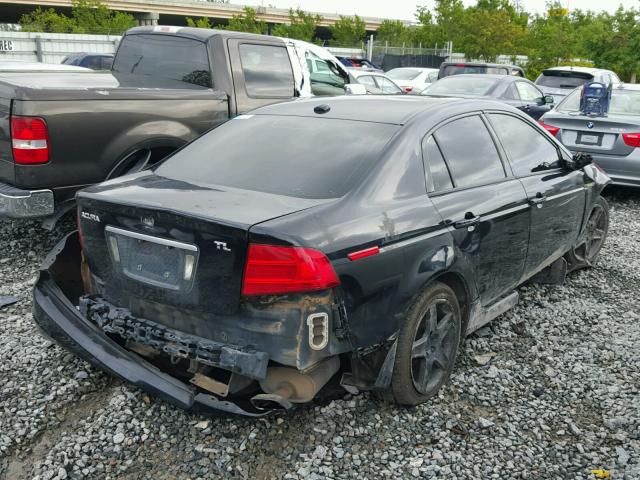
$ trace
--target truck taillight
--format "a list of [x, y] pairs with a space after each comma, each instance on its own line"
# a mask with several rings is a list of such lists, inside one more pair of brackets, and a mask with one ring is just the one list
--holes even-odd
[[320, 251], [308, 248], [254, 244], [249, 244], [242, 288], [242, 295], [270, 295], [300, 292], [320, 291], [337, 286], [340, 282], [328, 258]]
[[632, 147], [636, 148], [640, 148], [640, 133], [623, 133], [622, 136], [625, 144]]
[[16, 116], [11, 116], [11, 134], [13, 155], [15, 163], [24, 165], [41, 164], [49, 162], [49, 143], [47, 126], [44, 119], [38, 117]]
[[548, 131], [551, 135], [556, 136], [560, 129], [561, 128], [552, 125], [546, 124], [544, 121], [540, 120], [538, 122], [544, 129]]

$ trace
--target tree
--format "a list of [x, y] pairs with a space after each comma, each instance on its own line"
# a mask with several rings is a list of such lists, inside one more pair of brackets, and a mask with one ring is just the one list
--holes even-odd
[[278, 25], [273, 29], [272, 34], [276, 36], [291, 38], [311, 42], [314, 40], [316, 29], [318, 25], [323, 19], [320, 15], [307, 13], [298, 8], [297, 10], [289, 9], [289, 24], [282, 24]]
[[258, 19], [256, 10], [250, 7], [244, 7], [242, 15], [234, 15], [229, 21], [227, 26], [222, 28], [228, 30], [260, 34], [268, 34], [268, 26], [266, 22]]
[[366, 24], [359, 16], [355, 15], [351, 17], [340, 16], [338, 20], [330, 28], [331, 34], [335, 43], [341, 45], [353, 46], [361, 42], [364, 38], [366, 34]]
[[400, 46], [404, 43], [412, 43], [411, 32], [409, 28], [402, 22], [398, 20], [392, 20], [384, 19], [376, 32], [376, 41], [382, 43], [388, 42], [389, 45], [394, 46]]
[[137, 25], [135, 18], [129, 14], [110, 10], [98, 0], [74, 0], [70, 17], [57, 12], [53, 9], [44, 10], [38, 7], [35, 11], [21, 16], [20, 24], [23, 31], [30, 31], [64, 33], [113, 34], [121, 34], [128, 29]]
[[213, 28], [213, 27], [209, 19], [210, 18], [204, 17], [198, 18], [194, 20], [193, 18], [187, 16], [186, 21], [188, 27], [197, 28], [202, 28], [209, 29]]

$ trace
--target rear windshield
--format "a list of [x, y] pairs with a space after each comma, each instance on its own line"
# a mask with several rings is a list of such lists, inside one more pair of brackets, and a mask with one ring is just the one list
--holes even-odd
[[487, 95], [490, 90], [494, 87], [498, 80], [494, 78], [472, 77], [455, 76], [448, 78], [444, 78], [434, 83], [421, 94], [426, 95], [449, 95], [480, 96]]
[[388, 77], [394, 80], [412, 80], [416, 78], [421, 72], [421, 70], [413, 69], [407, 69], [403, 68], [401, 69], [393, 69], [386, 73]]
[[563, 88], [572, 89], [582, 85], [588, 81], [593, 80], [593, 75], [583, 73], [562, 71], [550, 71], [548, 72], [543, 72], [534, 83], [538, 85], [553, 88]]
[[[609, 114], [622, 115], [631, 115], [640, 116], [640, 90], [613, 89], [609, 109]], [[557, 106], [557, 110], [562, 112], [575, 113], [579, 111], [580, 107], [580, 97], [582, 89], [577, 89], [572, 92]]]
[[454, 75], [467, 74], [493, 74], [508, 75], [508, 67], [490, 67], [484, 66], [462, 65], [447, 65], [443, 70], [442, 78], [443, 77]]
[[195, 40], [172, 35], [148, 34], [125, 35], [115, 57], [112, 69], [114, 72], [130, 74], [147, 75], [152, 77], [179, 81], [211, 88], [210, 68], [206, 46], [203, 42]]
[[196, 184], [224, 186], [301, 198], [322, 199], [341, 197], [354, 187], [378, 159], [382, 149], [399, 127], [395, 125], [311, 117], [255, 115], [241, 115], [199, 138], [174, 155], [155, 170], [157, 175]]

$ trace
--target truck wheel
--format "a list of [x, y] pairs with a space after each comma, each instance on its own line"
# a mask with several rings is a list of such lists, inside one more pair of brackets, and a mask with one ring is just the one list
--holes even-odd
[[568, 265], [568, 271], [573, 271], [579, 269], [593, 266], [604, 243], [608, 232], [609, 222], [609, 207], [608, 203], [603, 197], [599, 197], [595, 203], [591, 211], [586, 225], [576, 245], [565, 255]]
[[400, 405], [416, 405], [424, 402], [435, 395], [442, 385], [446, 383], [453, 369], [461, 336], [461, 317], [460, 306], [453, 290], [443, 283], [437, 282], [428, 287], [417, 299], [410, 309], [405, 322], [400, 331], [392, 380], [387, 397], [392, 397]]

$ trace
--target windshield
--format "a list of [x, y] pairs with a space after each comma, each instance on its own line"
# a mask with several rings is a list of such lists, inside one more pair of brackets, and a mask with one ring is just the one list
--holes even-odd
[[439, 80], [422, 92], [422, 95], [447, 95], [482, 96], [487, 95], [497, 82], [497, 79], [485, 77], [472, 77], [454, 76]]
[[385, 74], [390, 78], [394, 80], [412, 80], [416, 78], [422, 72], [416, 69], [398, 68], [400, 69], [392, 69]]
[[[640, 90], [613, 89], [608, 114], [623, 115], [627, 115], [640, 116]], [[576, 89], [567, 96], [564, 101], [557, 106], [557, 110], [561, 112], [572, 113], [577, 113], [580, 109], [580, 97], [582, 89]]]
[[322, 199], [341, 197], [357, 184], [377, 161], [383, 148], [399, 127], [395, 125], [377, 123], [310, 117], [255, 115], [241, 115], [199, 138], [162, 163], [154, 172], [158, 175], [197, 184], [224, 186], [301, 198]]
[[155, 78], [174, 80], [211, 88], [211, 75], [206, 45], [202, 42], [173, 35], [145, 34], [136, 34], [132, 35], [125, 35], [116, 54], [112, 69], [115, 72], [129, 74], [145, 75]]
[[538, 85], [553, 88], [561, 88], [572, 89], [582, 85], [588, 81], [593, 80], [593, 75], [577, 72], [555, 71], [548, 71], [542, 73], [534, 83]]

